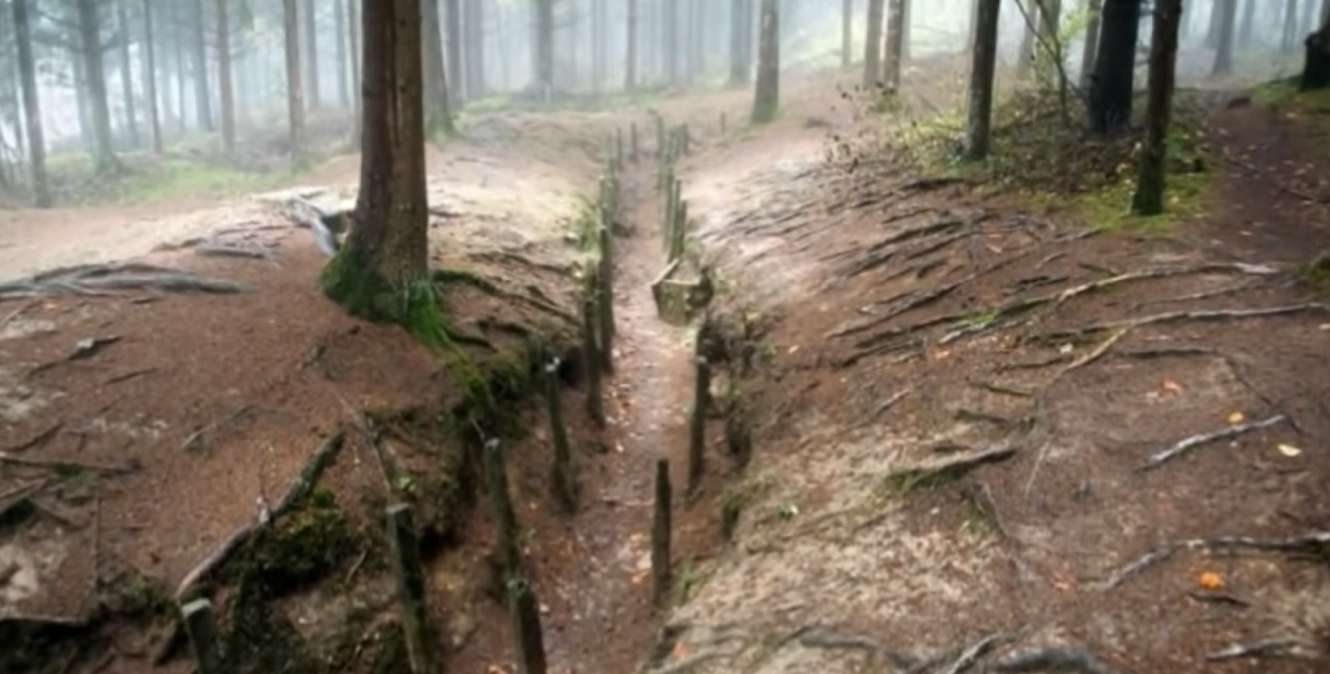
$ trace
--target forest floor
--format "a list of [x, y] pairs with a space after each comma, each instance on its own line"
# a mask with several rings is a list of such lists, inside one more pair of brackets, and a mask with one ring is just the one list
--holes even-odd
[[[605, 388], [610, 427], [603, 433], [584, 421], [582, 391], [570, 387], [563, 398], [579, 444], [582, 505], [574, 518], [560, 516], [549, 494], [549, 432], [538, 401], [515, 402], [524, 433], [511, 433], [509, 476], [554, 672], [627, 674], [646, 657], [652, 672], [961, 671], [966, 656], [1027, 672], [1092, 653], [1106, 672], [1317, 672], [1315, 662], [1205, 656], [1265, 638], [1266, 655], [1330, 649], [1330, 580], [1324, 539], [1298, 539], [1330, 529], [1330, 316], [1297, 267], [1330, 245], [1327, 141], [1303, 122], [1254, 104], [1217, 111], [1212, 120], [1216, 173], [1203, 215], [1163, 230], [1088, 233], [1090, 223], [1029, 211], [1016, 198], [980, 194], [962, 181], [926, 180], [889, 156], [861, 156], [852, 170], [829, 152], [881, 119], [862, 118], [831, 77], [787, 81], [779, 121], [757, 130], [743, 123], [750, 100], [745, 91], [666, 98], [659, 109], [670, 123], [689, 122], [696, 145], [678, 172], [707, 257], [721, 276], [718, 316], [742, 315], [760, 328], [752, 372], [727, 371], [752, 434], [754, 454], [745, 468], [727, 460], [713, 420], [709, 469], [699, 497], [675, 499], [676, 605], [662, 615], [647, 603], [653, 470], [667, 456], [682, 486], [692, 379], [692, 330], [658, 320], [649, 285], [663, 265], [653, 158], [630, 164], [623, 177], [630, 235], [619, 241], [615, 373]], [[145, 672], [164, 636], [157, 605], [238, 526], [278, 500], [326, 437], [344, 430], [345, 444], [308, 505], [206, 587], [224, 607], [245, 608], [244, 582], [264, 582], [263, 631], [298, 634], [301, 645], [262, 671], [391, 671], [393, 594], [383, 549], [381, 507], [396, 497], [417, 502], [429, 562], [428, 595], [451, 672], [512, 671], [510, 634], [493, 576], [489, 509], [457, 494], [467, 471], [451, 446], [469, 434], [439, 420], [468, 402], [469, 381], [400, 331], [347, 318], [318, 294], [322, 256], [276, 204], [297, 192], [318, 203], [347, 203], [356, 180], [354, 158], [333, 161], [311, 186], [177, 214], [175, 203], [139, 208], [6, 213], [0, 222], [0, 284], [38, 270], [129, 259], [238, 282], [244, 293], [119, 292], [75, 276], [87, 293], [0, 299], [0, 630], [63, 622], [80, 639], [73, 650], [35, 650], [14, 671]], [[451, 328], [472, 360], [497, 382], [532, 332], [564, 339], [573, 332], [579, 251], [571, 239], [586, 195], [594, 194], [602, 134], [650, 119], [642, 112], [485, 115], [430, 159], [431, 235], [436, 265], [489, 280], [446, 285]], [[950, 64], [911, 69], [905, 89], [915, 110], [945, 107]], [[95, 620], [107, 610], [153, 603], [142, 623]], [[1148, 457], [1196, 434], [1216, 434], [1147, 470]], [[207, 257], [200, 250], [224, 241], [262, 256]], [[722, 508], [740, 514], [727, 543], [719, 534]], [[319, 514], [334, 502], [337, 527]]]

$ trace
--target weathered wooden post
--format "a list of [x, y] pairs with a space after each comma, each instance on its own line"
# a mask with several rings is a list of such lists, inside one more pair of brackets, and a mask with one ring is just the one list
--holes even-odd
[[672, 227], [672, 238], [669, 257], [671, 261], [681, 258], [685, 251], [685, 243], [687, 231], [688, 213], [688, 205], [687, 201], [680, 199], [677, 207], [675, 211], [676, 220]]
[[661, 192], [663, 201], [663, 209], [661, 222], [662, 238], [662, 250], [667, 251], [672, 237], [671, 229], [674, 221], [674, 211], [676, 204], [675, 180], [673, 176], [672, 170], [667, 169], [662, 178]]
[[212, 604], [207, 598], [200, 598], [183, 605], [180, 609], [186, 634], [197, 665], [199, 674], [219, 674], [222, 670], [216, 643], [217, 633], [215, 616]]
[[600, 287], [599, 302], [601, 331], [601, 339], [600, 343], [603, 369], [606, 372], [613, 372], [613, 340], [616, 335], [614, 313], [613, 246], [608, 225], [601, 227], [599, 231], [601, 254], [599, 259], [600, 271], [599, 275]]
[[651, 574], [652, 578], [651, 595], [652, 604], [657, 607], [661, 607], [668, 595], [672, 578], [671, 565], [671, 505], [672, 493], [670, 481], [668, 460], [661, 458], [656, 462], [654, 516], [652, 534], [651, 563]]
[[667, 157], [666, 146], [666, 136], [664, 118], [657, 112], [654, 116], [656, 127], [657, 142], [656, 145], [658, 157], [664, 161], [664, 158]]
[[517, 522], [508, 491], [503, 455], [498, 439], [491, 439], [486, 442], [483, 456], [486, 486], [490, 493], [492, 512], [497, 532], [498, 558], [505, 577], [520, 570], [521, 561], [517, 539]]
[[559, 362], [555, 357], [544, 366], [545, 391], [554, 452], [552, 483], [555, 498], [563, 510], [570, 514], [575, 512], [577, 503], [576, 482], [573, 470], [571, 444], [563, 417], [559, 383], [557, 373]]
[[521, 562], [517, 539], [517, 522], [509, 494], [503, 457], [498, 440], [492, 439], [486, 442], [484, 452], [485, 477], [490, 494], [493, 515], [498, 534], [499, 557], [510, 615], [513, 622], [513, 637], [519, 656], [519, 671], [523, 674], [546, 674], [547, 669], [537, 601], [521, 570]]
[[518, 674], [546, 674], [547, 669], [546, 657], [543, 646], [543, 636], [539, 613], [539, 605], [535, 595], [528, 582], [522, 576], [514, 576], [507, 581], [507, 591], [510, 614], [513, 622], [514, 637], [519, 655], [518, 666]]
[[639, 143], [638, 128], [635, 120], [630, 126], [630, 152], [629, 157], [631, 162], [635, 164], [639, 162]]
[[582, 355], [587, 375], [588, 387], [586, 401], [587, 414], [598, 428], [604, 428], [606, 421], [602, 399], [601, 358], [598, 351], [596, 335], [599, 312], [598, 313], [594, 287], [584, 288], [582, 307]]
[[396, 579], [401, 621], [410, 667], [412, 674], [430, 674], [433, 670], [431, 640], [428, 636], [428, 614], [425, 602], [424, 574], [419, 552], [419, 543], [415, 529], [411, 506], [405, 503], [395, 503], [386, 508], [388, 534], [392, 564]]
[[711, 375], [708, 361], [705, 355], [705, 345], [709, 331], [708, 322], [704, 319], [697, 332], [695, 348], [695, 386], [689, 438], [688, 489], [691, 494], [695, 493], [700, 486], [704, 471], [706, 433], [705, 432]]

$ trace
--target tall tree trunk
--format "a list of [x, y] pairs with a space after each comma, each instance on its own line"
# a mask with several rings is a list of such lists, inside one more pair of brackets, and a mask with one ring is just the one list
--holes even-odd
[[187, 99], [188, 78], [186, 70], [186, 65], [185, 51], [183, 45], [182, 33], [177, 32], [173, 43], [174, 58], [176, 82], [176, 117], [177, 133], [183, 135], [187, 130]]
[[761, 9], [758, 73], [755, 87], [754, 104], [751, 117], [752, 123], [765, 123], [775, 119], [779, 102], [780, 46], [779, 18], [777, 0], [762, 0]]
[[591, 26], [591, 85], [593, 93], [599, 95], [602, 89], [605, 75], [604, 50], [603, 46], [605, 29], [604, 22], [604, 0], [591, 0], [590, 18]]
[[1087, 91], [1089, 90], [1096, 60], [1100, 35], [1101, 22], [1102, 0], [1088, 0], [1088, 19], [1085, 40], [1083, 46], [1080, 82], [1080, 88]]
[[137, 121], [132, 72], [132, 63], [130, 55], [130, 40], [131, 30], [126, 6], [132, 0], [120, 0], [117, 4], [117, 22], [120, 35], [120, 70], [124, 107], [125, 121], [131, 146], [137, 148], [141, 143]]
[[863, 83], [863, 88], [868, 91], [879, 84], [881, 76], [882, 38], [882, 30], [884, 18], [884, 0], [868, 0]]
[[462, 66], [462, 21], [460, 0], [445, 0], [444, 13], [446, 24], [446, 78], [451, 87], [451, 100], [460, 106], [468, 96]]
[[844, 69], [850, 66], [852, 59], [852, 39], [853, 33], [852, 29], [853, 23], [852, 18], [853, 4], [853, 0], [843, 0], [841, 12], [842, 26], [841, 43], [841, 67]]
[[364, 66], [364, 139], [361, 157], [361, 179], [355, 221], [343, 250], [331, 261], [323, 273], [323, 286], [329, 297], [345, 305], [350, 313], [368, 318], [399, 320], [424, 310], [437, 311], [435, 293], [419, 289], [428, 282], [427, 201], [426, 197], [421, 42], [422, 14], [420, 0], [376, 0], [363, 6]]
[[200, 128], [205, 131], [210, 132], [214, 130], [211, 103], [211, 96], [206, 48], [207, 43], [205, 30], [206, 18], [205, 0], [196, 0], [190, 3], [194, 13], [192, 25], [195, 43], [192, 49], [192, 60], [195, 95], [196, 114]]
[[986, 158], [989, 150], [992, 106], [999, 23], [1000, 0], [978, 0], [976, 10], [974, 44], [971, 55], [972, 60], [968, 93], [966, 135], [964, 153], [966, 160], [977, 161]]
[[734, 86], [741, 86], [747, 82], [747, 68], [744, 50], [747, 43], [746, 33], [750, 28], [745, 21], [746, 17], [745, 0], [731, 0], [730, 7], [730, 26], [731, 30], [730, 41], [730, 66], [729, 85]]
[[624, 90], [631, 91], [637, 88], [638, 49], [639, 19], [639, 0], [627, 0], [626, 48]]
[[348, 56], [346, 48], [347, 37], [346, 28], [346, 8], [340, 0], [333, 0], [334, 12], [336, 65], [335, 72], [337, 80], [340, 107], [346, 109], [350, 107], [350, 95], [347, 72], [348, 64]]
[[[1281, 51], [1286, 52], [1295, 51], [1297, 40], [1299, 23], [1298, 6], [1298, 0], [1286, 0], [1284, 11], [1282, 32], [1280, 45]], [[1309, 2], [1309, 0], [1304, 0], [1304, 2]]]
[[351, 68], [351, 79], [353, 90], [352, 102], [354, 123], [352, 136], [356, 147], [360, 147], [361, 141], [362, 99], [363, 99], [361, 69], [363, 56], [360, 49], [360, 38], [359, 27], [361, 23], [359, 0], [347, 0], [347, 10]]
[[46, 209], [52, 205], [45, 162], [45, 144], [35, 72], [35, 65], [32, 51], [31, 30], [29, 15], [29, 0], [13, 0], [12, 7], [21, 84], [26, 132], [28, 137], [29, 151], [35, 206]]
[[553, 0], [535, 0], [537, 5], [537, 19], [535, 23], [537, 36], [536, 45], [536, 61], [537, 65], [536, 76], [537, 87], [546, 101], [552, 93], [554, 86], [554, 27]]
[[1237, 44], [1241, 48], [1245, 48], [1251, 45], [1252, 41], [1255, 24], [1255, 18], [1256, 0], [1246, 0], [1243, 10]]
[[1221, 4], [1219, 9], [1221, 17], [1215, 61], [1211, 73], [1211, 77], [1220, 77], [1230, 74], [1232, 70], [1232, 56], [1237, 8], [1237, 0], [1215, 0]]
[[304, 127], [304, 116], [303, 87], [301, 79], [300, 34], [299, 13], [296, 0], [283, 0], [285, 60], [289, 132], [292, 158], [297, 164], [303, 160]]
[[307, 95], [307, 103], [310, 110], [317, 110], [322, 106], [321, 95], [318, 42], [317, 17], [315, 0], [306, 0], [302, 9], [302, 17], [304, 25], [304, 39], [305, 51], [304, 58]]
[[694, 0], [691, 4], [692, 18], [690, 60], [690, 84], [693, 78], [700, 77], [705, 73], [706, 66], [705, 37], [706, 33], [705, 0]]
[[1206, 48], [1214, 49], [1218, 48], [1223, 22], [1223, 5], [1228, 0], [1210, 0], [1210, 4], [1209, 23], [1205, 43]]
[[911, 28], [913, 20], [912, 0], [902, 0], [902, 15], [901, 62], [908, 62], [912, 57], [912, 33]]
[[80, 144], [86, 147], [94, 147], [95, 141], [94, 124], [92, 120], [89, 87], [87, 79], [85, 59], [79, 49], [75, 47], [69, 51], [69, 58], [73, 66], [75, 101], [78, 114]]
[[1095, 65], [1095, 73], [1090, 92], [1088, 110], [1089, 117], [1088, 124], [1091, 134], [1108, 135], [1126, 126], [1130, 120], [1140, 8], [1140, 0], [1105, 0], [1100, 35], [1100, 46]]
[[145, 89], [145, 103], [151, 135], [153, 152], [160, 155], [163, 151], [162, 134], [161, 130], [157, 89], [156, 47], [153, 20], [153, 0], [142, 0], [141, 5], [143, 16], [144, 47], [143, 72], [142, 77]]
[[[1317, 4], [1316, 0], [1302, 0], [1302, 14], [1297, 35], [1303, 35], [1314, 31], [1316, 27], [1315, 22]], [[1330, 3], [1326, 3], [1329, 7]]]
[[449, 103], [449, 89], [445, 66], [439, 21], [438, 0], [423, 0], [421, 10], [423, 16], [422, 27], [422, 42], [424, 107], [426, 136], [431, 138], [441, 134], [445, 136], [454, 134]]
[[666, 2], [663, 6], [664, 12], [663, 26], [664, 32], [663, 45], [668, 83], [672, 86], [678, 86], [680, 79], [679, 67], [680, 53], [680, 44], [681, 40], [678, 23], [679, 2], [671, 0]]
[[1132, 208], [1136, 214], [1146, 216], [1159, 214], [1163, 211], [1166, 174], [1166, 152], [1171, 103], [1173, 94], [1179, 23], [1182, 9], [1180, 0], [1155, 0], [1154, 19], [1152, 32], [1147, 113], [1146, 121], [1147, 131]]
[[485, 63], [484, 57], [486, 32], [485, 27], [484, 0], [467, 0], [465, 15], [467, 24], [466, 37], [466, 49], [464, 59], [466, 75], [466, 91], [469, 98], [476, 99], [484, 96], [486, 92]]
[[114, 149], [103, 60], [103, 46], [101, 40], [98, 0], [78, 0], [78, 8], [81, 51], [88, 90], [95, 142], [94, 161], [99, 172], [117, 171], [120, 167]]
[[1023, 78], [1028, 77], [1033, 70], [1037, 29], [1040, 23], [1040, 11], [1038, 2], [1030, 0], [1020, 0], [1018, 8], [1023, 7], [1027, 16], [1023, 16], [1022, 27], [1022, 38], [1019, 49], [1017, 65], [1017, 76]]
[[216, 28], [218, 63], [219, 96], [223, 144], [227, 155], [233, 154], [235, 147], [235, 113], [234, 96], [231, 67], [231, 45], [228, 10], [228, 0], [216, 0]]
[[903, 55], [903, 42], [905, 30], [904, 15], [904, 0], [889, 0], [889, 7], [884, 69], [884, 82], [888, 91], [893, 92], [898, 91], [900, 86]]
[[[1300, 78], [1300, 89], [1305, 91], [1330, 87], [1330, 18], [1325, 18], [1324, 11], [1320, 28], [1305, 39], [1305, 58], [1303, 71]], [[1325, 7], [1330, 11], [1330, 2], [1326, 2]]]

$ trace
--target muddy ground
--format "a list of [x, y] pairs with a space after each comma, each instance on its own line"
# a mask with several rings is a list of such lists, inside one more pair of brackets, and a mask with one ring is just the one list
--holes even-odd
[[[886, 123], [842, 95], [854, 77], [844, 73], [787, 82], [782, 118], [761, 130], [745, 126], [746, 91], [674, 96], [655, 102], [670, 123], [689, 122], [695, 148], [678, 166], [702, 253], [719, 274], [716, 323], [730, 341], [719, 368], [705, 482], [693, 498], [682, 493], [692, 379], [692, 328], [659, 320], [649, 286], [663, 266], [652, 119], [645, 111], [486, 115], [469, 121], [463, 139], [429, 155], [432, 259], [440, 267], [455, 352], [431, 354], [398, 329], [351, 320], [319, 295], [316, 281], [324, 259], [281, 205], [295, 194], [331, 209], [354, 199], [355, 158], [330, 161], [307, 186], [180, 214], [161, 207], [8, 213], [0, 224], [0, 282], [54, 267], [131, 259], [239, 284], [238, 292], [119, 291], [85, 284], [83, 293], [0, 299], [0, 625], [8, 633], [71, 637], [50, 647], [35, 638], [4, 665], [14, 671], [134, 672], [191, 669], [181, 643], [168, 648], [172, 593], [238, 527], [261, 521], [329, 436], [345, 440], [313, 492], [190, 593], [210, 595], [223, 609], [223, 639], [250, 671], [399, 671], [402, 656], [381, 509], [399, 498], [415, 504], [426, 558], [428, 600], [448, 672], [512, 671], [514, 657], [491, 554], [494, 532], [469, 458], [484, 437], [502, 437], [553, 672], [607, 672], [765, 672], [962, 671], [966, 654], [1005, 671], [1051, 671], [1070, 662], [1097, 672], [1313, 672], [1324, 666], [1330, 622], [1325, 541], [1328, 481], [1330, 313], [1298, 267], [1330, 244], [1323, 142], [1306, 124], [1255, 105], [1216, 110], [1211, 123], [1219, 158], [1204, 215], [1160, 231], [1112, 231], [951, 181], [928, 181], [870, 142], [850, 165], [826, 158], [846, 137], [873, 138]], [[615, 300], [619, 334], [603, 432], [587, 422], [575, 340], [582, 196], [594, 194], [607, 133], [639, 127], [642, 158], [625, 166]], [[549, 491], [549, 435], [529, 346], [538, 335], [565, 356], [563, 401], [577, 444], [582, 499], [576, 517], [560, 516]], [[652, 467], [668, 457], [675, 477], [675, 598], [665, 611], [647, 603]], [[953, 63], [926, 63], [907, 72], [905, 118], [950, 104]], [[750, 429], [754, 453], [745, 466], [727, 452], [726, 412]], [[1270, 638], [1262, 657], [1206, 661], [1209, 654]], [[1198, 433], [1215, 436], [1150, 465], [1151, 457]], [[215, 243], [244, 247], [254, 258], [200, 256]]]

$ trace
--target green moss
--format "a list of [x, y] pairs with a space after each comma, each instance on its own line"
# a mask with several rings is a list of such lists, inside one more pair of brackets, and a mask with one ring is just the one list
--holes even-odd
[[1300, 274], [1303, 281], [1322, 293], [1330, 294], [1330, 250], [1322, 253], [1309, 263], [1303, 266]]
[[339, 251], [323, 268], [320, 281], [325, 295], [341, 305], [353, 316], [376, 322], [393, 322], [402, 326], [422, 345], [434, 351], [442, 351], [451, 347], [448, 325], [437, 286], [431, 278], [427, 277], [408, 281], [403, 289], [396, 287], [374, 271], [365, 268], [354, 260], [352, 248], [347, 247]]

